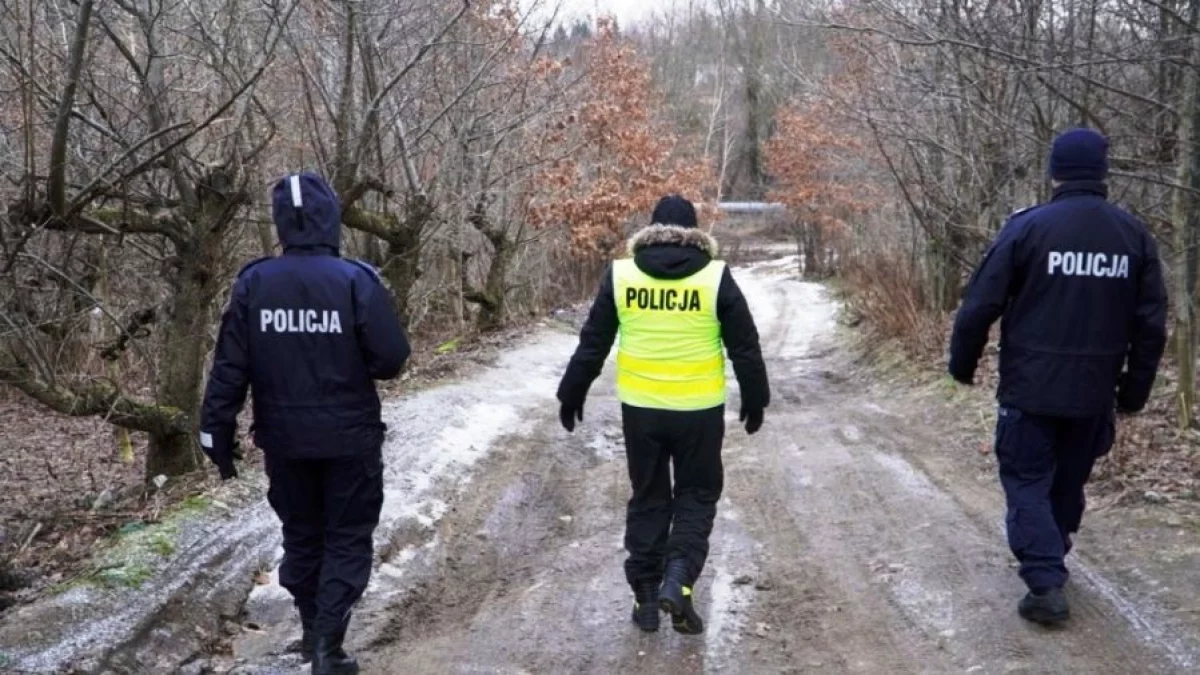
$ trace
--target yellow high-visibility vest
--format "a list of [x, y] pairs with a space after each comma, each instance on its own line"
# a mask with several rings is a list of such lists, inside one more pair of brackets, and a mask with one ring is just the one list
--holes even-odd
[[613, 264], [613, 285], [619, 323], [619, 340], [617, 358], [617, 388], [620, 402], [636, 407], [681, 411], [705, 410], [722, 405], [726, 400], [725, 360], [717, 309], [717, 295], [726, 264], [715, 260], [691, 277], [675, 280], [655, 278], [641, 271], [632, 259], [621, 259]]

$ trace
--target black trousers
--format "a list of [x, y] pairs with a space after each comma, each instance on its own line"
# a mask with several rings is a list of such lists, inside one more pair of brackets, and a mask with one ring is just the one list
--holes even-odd
[[[690, 583], [694, 583], [701, 573], [709, 550], [709, 539], [723, 487], [722, 445], [725, 428], [724, 407], [692, 412], [654, 410], [623, 405], [623, 425], [632, 495], [628, 503], [625, 542], [628, 557], [625, 564], [627, 580], [635, 590], [639, 582], [660, 583], [667, 560], [682, 559], [687, 561]], [[674, 486], [671, 473], [673, 463]]]
[[368, 584], [373, 563], [373, 532], [378, 523], [383, 501], [383, 479], [381, 450], [369, 453], [329, 459], [293, 459], [267, 456], [265, 464], [270, 484], [268, 500], [282, 522], [284, 556], [279, 575], [281, 585], [291, 593], [305, 625], [321, 635], [334, 635], [344, 631], [353, 605], [360, 599]]
[[1063, 586], [1069, 576], [1063, 559], [1072, 547], [1071, 536], [1078, 531], [1085, 509], [1085, 487], [1097, 459], [1109, 451], [1115, 438], [1113, 415], [1084, 418], [1066, 418], [1032, 415], [1008, 406], [999, 409], [995, 449], [1007, 505], [1006, 526], [1010, 548], [1020, 564], [1020, 575], [1030, 589], [1037, 591]]

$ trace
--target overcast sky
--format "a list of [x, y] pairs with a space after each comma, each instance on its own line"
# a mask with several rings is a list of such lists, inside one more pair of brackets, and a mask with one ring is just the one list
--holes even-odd
[[[611, 14], [616, 16], [620, 25], [627, 25], [647, 17], [657, 8], [660, 12], [671, 5], [671, 0], [562, 0], [562, 11], [561, 16], [568, 21], [575, 18], [594, 17], [600, 14]], [[556, 0], [542, 0], [547, 5], [553, 5]], [[530, 0], [525, 0], [522, 4], [528, 5]]]
[[620, 24], [629, 24], [648, 15], [656, 4], [655, 0], [565, 0], [563, 7], [569, 11], [578, 11], [585, 14], [610, 13], [615, 14]]

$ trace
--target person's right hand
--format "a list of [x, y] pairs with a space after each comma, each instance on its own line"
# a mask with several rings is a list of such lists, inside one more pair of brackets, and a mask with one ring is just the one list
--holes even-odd
[[238, 478], [238, 473], [236, 468], [232, 459], [227, 462], [224, 462], [218, 466], [219, 475], [222, 481], [226, 481]]
[[562, 425], [567, 432], [573, 432], [576, 421], [582, 421], [583, 417], [583, 403], [573, 404], [563, 403], [560, 408], [560, 421]]
[[739, 416], [739, 421], [744, 422], [746, 431], [748, 435], [752, 435], [759, 431], [762, 426], [764, 418], [764, 408], [758, 408], [748, 409], [743, 406]]

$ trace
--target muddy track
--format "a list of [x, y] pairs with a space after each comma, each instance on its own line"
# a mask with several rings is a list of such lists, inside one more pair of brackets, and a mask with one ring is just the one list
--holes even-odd
[[[930, 408], [846, 373], [848, 357], [834, 323], [835, 308], [819, 287], [792, 281], [793, 260], [738, 272], [760, 326], [775, 396], [762, 433], [750, 438], [736, 425], [737, 394], [729, 401], [726, 477], [709, 563], [696, 591], [708, 629], [703, 637], [639, 633], [628, 620], [631, 599], [622, 574], [622, 534], [628, 486], [611, 372], [600, 378], [588, 402], [584, 422], [571, 436], [558, 427], [552, 384], [574, 344], [572, 336], [551, 328], [466, 381], [391, 404], [387, 511], [379, 533], [377, 573], [357, 612], [352, 643], [368, 673], [730, 672], [735, 673], [847, 672], [852, 673], [1183, 673], [1200, 665], [1200, 635], [1194, 616], [1173, 610], [1194, 605], [1194, 584], [1161, 584], [1147, 569], [1163, 572], [1165, 563], [1140, 567], [1123, 540], [1096, 535], [1117, 531], [1118, 519], [1095, 514], [1071, 560], [1073, 620], [1066, 628], [1050, 631], [1031, 626], [1016, 617], [1015, 602], [1023, 590], [1004, 542], [1002, 498], [989, 460], [947, 444], [946, 421]], [[233, 654], [193, 663], [189, 672], [304, 673], [286, 647], [298, 632], [285, 594], [269, 583], [253, 591], [240, 619], [253, 627], [232, 641]], [[110, 655], [111, 672], [125, 672], [148, 647], [195, 628], [182, 610], [158, 615], [155, 641]]]
[[992, 476], [966, 475], [961, 464], [936, 462], [928, 457], [940, 440], [918, 411], [888, 402], [841, 376], [846, 355], [834, 347], [831, 313], [814, 317], [810, 308], [824, 299], [814, 288], [765, 276], [745, 283], [756, 305], [777, 393], [764, 433], [749, 440], [732, 423], [725, 458], [728, 481], [709, 567], [698, 590], [710, 631], [698, 641], [671, 634], [641, 635], [626, 622], [629, 597], [621, 577], [620, 510], [626, 496], [615, 399], [604, 384], [591, 399], [582, 437], [564, 437], [548, 410], [533, 436], [509, 441], [522, 449], [486, 468], [487, 479], [458, 512], [443, 563], [430, 574], [433, 581], [395, 610], [391, 629], [368, 660], [373, 672], [803, 672], [1186, 672], [1192, 665], [1192, 648], [1153, 618], [1154, 608], [1139, 607], [1084, 560], [1077, 560], [1070, 590], [1076, 617], [1068, 629], [1049, 631], [1027, 625], [1016, 616], [1013, 604], [1023, 591], [1003, 541], [1001, 501]]
[[837, 349], [830, 309], [812, 311], [825, 300], [819, 290], [761, 272], [745, 282], [759, 317], [777, 395], [763, 434], [749, 439], [732, 423], [725, 455], [727, 482], [708, 569], [697, 591], [710, 629], [703, 639], [682, 638], [670, 632], [642, 636], [627, 623], [629, 596], [621, 575], [621, 509], [626, 496], [616, 403], [610, 385], [597, 385], [581, 435], [566, 437], [548, 409], [532, 434], [503, 442], [509, 450], [482, 469], [478, 485], [440, 529], [445, 552], [416, 590], [393, 608], [388, 629], [368, 651], [370, 672], [865, 672], [1185, 672], [1192, 666], [1192, 646], [1172, 637], [1177, 628], [1155, 621], [1153, 608], [1138, 607], [1091, 565], [1079, 559], [1070, 592], [1076, 617], [1068, 629], [1048, 631], [1027, 625], [1013, 611], [1022, 590], [1002, 536], [1002, 504], [992, 476], [964, 474], [962, 463], [936, 461], [939, 437], [917, 410], [892, 402], [880, 406], [876, 393], [844, 377], [846, 354]]

